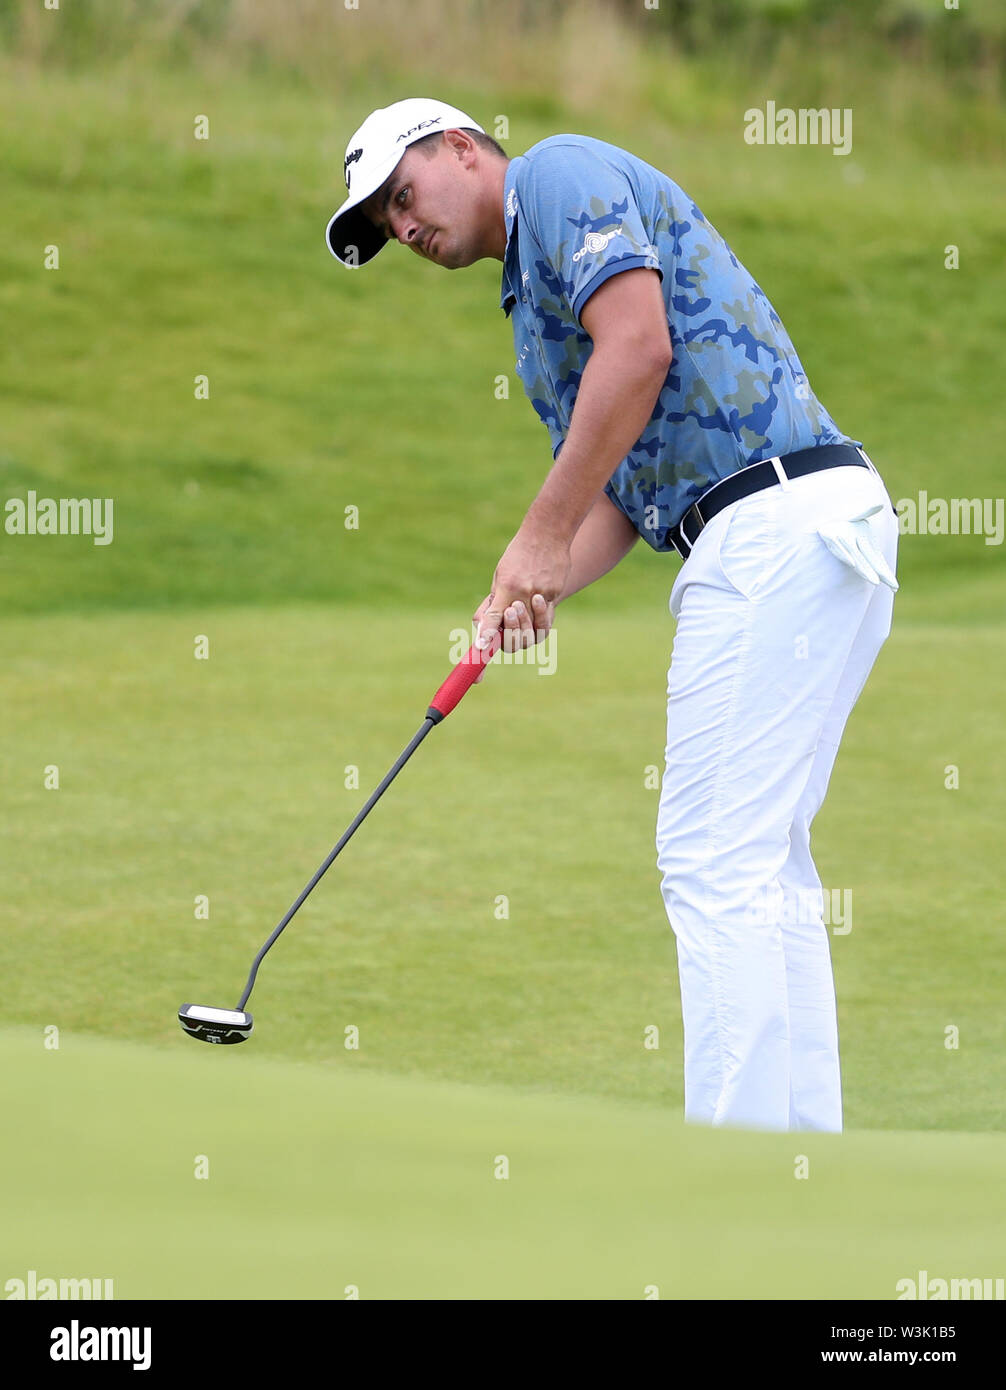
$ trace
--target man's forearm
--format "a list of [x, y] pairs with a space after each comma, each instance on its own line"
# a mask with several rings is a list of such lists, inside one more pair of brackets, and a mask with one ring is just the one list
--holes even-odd
[[648, 424], [669, 365], [662, 357], [648, 358], [614, 348], [603, 351], [597, 348], [584, 369], [567, 438], [538, 495], [528, 511], [526, 520], [571, 544], [601, 489]]
[[570, 573], [557, 603], [584, 589], [609, 572], [620, 562], [639, 539], [639, 534], [627, 517], [602, 491], [577, 532], [570, 550]]

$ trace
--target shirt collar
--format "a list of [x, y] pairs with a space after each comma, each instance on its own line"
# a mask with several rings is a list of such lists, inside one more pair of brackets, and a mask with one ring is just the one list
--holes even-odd
[[517, 244], [517, 229], [518, 201], [515, 186], [518, 160], [514, 159], [509, 163], [505, 176], [503, 193], [506, 240], [500, 302], [500, 307], [505, 313], [509, 313], [508, 302], [515, 300], [516, 294], [510, 283], [508, 268]]

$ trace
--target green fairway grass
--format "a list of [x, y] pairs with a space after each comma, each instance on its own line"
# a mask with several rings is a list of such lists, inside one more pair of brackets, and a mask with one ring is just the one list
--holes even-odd
[[[6, 883], [0, 958], [8, 1020], [178, 1048], [184, 1044], [173, 1014], [185, 1000], [233, 1007], [255, 952], [410, 738], [451, 663], [451, 633], [467, 632], [462, 614], [424, 613], [410, 621], [348, 609], [314, 607], [8, 620], [0, 690], [8, 735], [4, 752]], [[680, 1020], [672, 936], [662, 909], [653, 838], [658, 792], [645, 784], [663, 758], [665, 677], [672, 627], [654, 556], [649, 616], [560, 608], [553, 674], [500, 658], [456, 712], [430, 735], [264, 962], [251, 1006], [261, 1019], [249, 1048], [257, 1054], [548, 1092], [591, 1093], [681, 1109]], [[851, 930], [832, 935], [839, 994], [848, 1122], [853, 1128], [1002, 1129], [1006, 1072], [997, 1012], [1006, 968], [994, 942], [1005, 732], [993, 713], [1006, 694], [1001, 628], [942, 628], [913, 621], [909, 602], [851, 722], [814, 843], [825, 886], [851, 895]], [[359, 1051], [345, 1051], [346, 1027], [360, 1029]], [[195, 637], [209, 638], [209, 660], [194, 659]], [[209, 920], [196, 918], [196, 896], [209, 897]], [[959, 767], [959, 789], [944, 787], [948, 765]], [[58, 766], [59, 790], [43, 786], [48, 766]], [[643, 1047], [649, 1026], [659, 1028], [659, 1050]], [[944, 1047], [947, 1026], [960, 1029], [959, 1048]]]
[[29, 1138], [5, 1166], [5, 1186], [18, 1196], [5, 1216], [2, 1279], [112, 1278], [115, 1298], [499, 1299], [894, 1298], [901, 1278], [1001, 1278], [1004, 1223], [1000, 1194], [1006, 1137], [958, 1134], [769, 1135], [687, 1128], [665, 1111], [579, 1097], [533, 1097], [498, 1088], [395, 1078], [347, 1066], [270, 1061], [251, 1043], [236, 1049], [202, 1048], [181, 1038], [172, 1050], [63, 1034], [58, 1050], [45, 1051], [38, 1029], [0, 1031], [4, 1123]]

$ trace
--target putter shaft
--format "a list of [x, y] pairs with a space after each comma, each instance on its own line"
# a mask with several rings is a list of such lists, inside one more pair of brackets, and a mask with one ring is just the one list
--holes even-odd
[[280, 935], [329, 868], [335, 859], [419, 745], [439, 720], [428, 714], [422, 725], [330, 853], [271, 934], [254, 959], [243, 993], [236, 1007], [237, 1011], [243, 1011], [253, 989], [260, 963]]

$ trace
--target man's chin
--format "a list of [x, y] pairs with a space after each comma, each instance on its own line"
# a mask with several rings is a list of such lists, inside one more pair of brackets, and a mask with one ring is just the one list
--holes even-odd
[[434, 258], [435, 262], [445, 269], [452, 270], [468, 267], [481, 258], [479, 254], [473, 253], [467, 248], [445, 247], [441, 248], [438, 243], [437, 254]]

